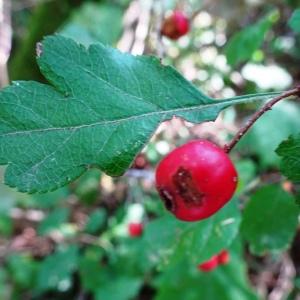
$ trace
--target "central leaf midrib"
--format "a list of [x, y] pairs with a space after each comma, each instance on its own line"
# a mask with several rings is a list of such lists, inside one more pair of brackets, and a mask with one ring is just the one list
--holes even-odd
[[70, 130], [70, 131], [82, 129], [82, 128], [98, 126], [112, 124], [116, 124], [133, 120], [141, 118], [145, 118], [153, 116], [162, 115], [164, 116], [161, 121], [165, 120], [166, 116], [170, 114], [176, 115], [176, 113], [180, 113], [192, 111], [197, 110], [204, 110], [210, 108], [226, 107], [228, 105], [233, 104], [239, 104], [243, 103], [256, 100], [254, 99], [259, 100], [263, 97], [268, 96], [268, 94], [260, 94], [262, 95], [256, 94], [258, 95], [248, 95], [246, 99], [246, 97], [239, 97], [223, 100], [211, 100], [214, 101], [218, 101], [210, 104], [204, 104], [193, 106], [181, 108], [177, 108], [168, 110], [160, 111], [149, 112], [139, 115], [135, 115], [121, 119], [105, 121], [106, 120], [93, 123], [80, 125], [77, 126], [61, 127], [39, 128], [35, 129], [12, 132], [7, 133], [0, 135], [0, 137], [22, 134], [28, 134], [42, 132]]

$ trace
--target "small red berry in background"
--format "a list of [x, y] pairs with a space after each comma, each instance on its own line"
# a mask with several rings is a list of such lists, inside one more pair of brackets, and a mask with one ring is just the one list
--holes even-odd
[[213, 256], [207, 261], [203, 263], [198, 265], [198, 269], [204, 272], [208, 272], [213, 270], [219, 265], [224, 265], [229, 263], [230, 257], [229, 253], [227, 250], [223, 250], [218, 254]]
[[141, 223], [129, 223], [128, 226], [128, 232], [131, 237], [138, 237], [142, 235], [143, 231], [143, 224]]
[[223, 207], [232, 197], [236, 189], [237, 183], [237, 173], [235, 168], [228, 155], [218, 146], [206, 140], [195, 140], [187, 143], [175, 149], [162, 159], [156, 170], [156, 187], [167, 209], [179, 219], [185, 221], [198, 221], [209, 217]]
[[230, 260], [230, 256], [228, 251], [226, 250], [221, 251], [218, 255], [218, 264], [220, 265], [224, 265], [228, 264]]
[[132, 167], [132, 168], [137, 169], [144, 169], [149, 165], [146, 155], [142, 153], [140, 153], [135, 159], [133, 164]]
[[189, 32], [190, 25], [189, 24], [189, 19], [180, 11], [174, 11], [171, 15], [164, 20], [162, 25], [161, 32], [162, 35], [174, 40], [176, 40]]
[[207, 261], [203, 263], [198, 265], [198, 269], [204, 272], [209, 272], [215, 269], [218, 265], [218, 256], [216, 255], [212, 257]]

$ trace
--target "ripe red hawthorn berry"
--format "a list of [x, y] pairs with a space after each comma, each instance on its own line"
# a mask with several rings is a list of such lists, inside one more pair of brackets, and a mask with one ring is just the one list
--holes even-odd
[[229, 262], [230, 258], [229, 252], [226, 250], [224, 250], [220, 252], [217, 257], [218, 259], [218, 264], [223, 265], [227, 264]]
[[218, 256], [216, 255], [214, 256], [213, 256], [207, 261], [203, 263], [198, 265], [197, 268], [202, 271], [205, 272], [209, 272], [215, 269], [218, 265]]
[[167, 209], [175, 215], [179, 219], [185, 221], [197, 221], [207, 218], [216, 212], [226, 204], [231, 198], [236, 188], [237, 182], [237, 173], [235, 167], [226, 153], [216, 145], [211, 142], [204, 140], [195, 140], [187, 143], [175, 149], [162, 159], [156, 170], [156, 187]]
[[176, 40], [182, 36], [183, 36], [189, 32], [189, 27], [190, 27], [189, 23], [189, 19], [180, 11], [174, 11], [170, 16], [165, 19], [162, 25], [161, 32], [161, 34], [171, 39]]
[[142, 235], [143, 231], [143, 224], [141, 223], [129, 223], [128, 226], [128, 231], [130, 236], [133, 237], [137, 237]]

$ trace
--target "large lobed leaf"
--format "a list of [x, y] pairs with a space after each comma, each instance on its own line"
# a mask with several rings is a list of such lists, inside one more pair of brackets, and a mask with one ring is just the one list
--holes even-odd
[[8, 165], [5, 175], [5, 182], [10, 186], [24, 192], [45, 192], [53, 190], [70, 182], [79, 176], [87, 169], [94, 166], [113, 176], [122, 175], [151, 136], [160, 122], [170, 119], [175, 115], [192, 122], [201, 122], [215, 119], [219, 112], [230, 105], [250, 101], [270, 98], [274, 93], [251, 95], [224, 100], [216, 101], [204, 95], [186, 80], [173, 68], [162, 65], [157, 58], [143, 56], [135, 57], [99, 44], [92, 45], [87, 49], [73, 41], [61, 36], [51, 36], [46, 38], [40, 46], [40, 55], [37, 60], [41, 71], [52, 86], [31, 81], [25, 82], [17, 82], [0, 92], [0, 164]]

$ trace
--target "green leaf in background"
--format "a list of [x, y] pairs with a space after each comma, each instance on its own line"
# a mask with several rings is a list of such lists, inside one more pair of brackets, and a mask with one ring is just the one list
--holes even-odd
[[245, 239], [249, 242], [251, 251], [255, 254], [263, 254], [268, 251], [281, 251], [286, 249], [291, 241], [296, 231], [298, 224], [299, 207], [297, 206], [293, 197], [284, 191], [278, 186], [272, 185], [260, 189], [253, 195], [244, 209], [241, 231]]
[[222, 250], [229, 247], [237, 235], [241, 219], [236, 198], [232, 199], [228, 204], [215, 215], [197, 224], [191, 224], [187, 230], [186, 230], [177, 244], [173, 259], [179, 260], [179, 258], [183, 258], [187, 255], [189, 256], [189, 260], [194, 263], [206, 261], [208, 259], [214, 254], [218, 253]]
[[258, 155], [260, 166], [264, 168], [271, 166], [279, 166], [280, 158], [276, 155], [275, 151], [281, 141], [291, 134], [295, 134], [299, 132], [300, 122], [300, 108], [294, 103], [286, 101], [278, 104], [272, 108], [272, 110], [266, 113], [258, 120], [247, 134], [243, 138], [238, 145], [238, 149]]
[[59, 228], [62, 224], [67, 222], [70, 215], [70, 211], [69, 208], [57, 208], [57, 209], [49, 213], [47, 217], [40, 223], [38, 227], [38, 231], [39, 235], [46, 235], [52, 231]]
[[276, 150], [277, 154], [282, 157], [281, 166], [281, 170], [284, 175], [289, 179], [296, 182], [300, 182], [300, 134], [296, 135], [298, 136], [290, 136], [288, 140], [282, 142]]
[[12, 218], [8, 215], [0, 212], [0, 235], [8, 237], [13, 233], [13, 222]]
[[156, 283], [158, 291], [154, 299], [157, 300], [197, 300], [202, 299], [207, 300], [211, 299], [216, 300], [255, 300], [259, 299], [251, 289], [248, 281], [245, 262], [236, 248], [230, 250], [230, 261], [228, 265], [217, 267], [214, 271], [205, 273], [198, 270], [196, 265], [188, 265], [185, 260], [179, 264], [171, 266], [166, 272], [162, 273], [159, 279]]
[[0, 299], [9, 299], [9, 295], [10, 293], [7, 282], [7, 273], [5, 269], [0, 268]]
[[86, 249], [84, 255], [80, 257], [79, 264], [79, 273], [82, 285], [85, 290], [93, 292], [99, 289], [99, 288], [107, 278], [105, 271], [107, 269], [101, 265], [101, 261], [103, 254], [100, 248], [93, 247]]
[[18, 287], [23, 289], [26, 288], [31, 288], [34, 286], [35, 282], [36, 275], [38, 267], [38, 262], [36, 261], [30, 256], [26, 254], [13, 254], [9, 256], [8, 255], [7, 262], [8, 268], [11, 274], [11, 276]]
[[250, 59], [256, 50], [260, 48], [264, 40], [265, 35], [269, 31], [272, 26], [279, 18], [279, 14], [277, 10], [275, 10], [268, 14], [259, 21], [253, 25], [246, 27], [242, 30], [233, 35], [233, 36], [228, 42], [225, 48], [225, 53], [227, 60], [230, 65], [234, 66], [239, 63]]
[[59, 291], [66, 291], [72, 284], [72, 273], [76, 270], [78, 266], [79, 250], [77, 246], [73, 245], [67, 247], [63, 246], [56, 250], [56, 252], [49, 256], [45, 258], [42, 262], [38, 271], [37, 278], [37, 283], [35, 288], [38, 292], [42, 292], [48, 290], [55, 289]]
[[75, 189], [74, 192], [81, 202], [85, 204], [90, 205], [97, 201], [100, 187], [101, 172], [97, 169], [93, 169], [81, 176], [78, 180], [74, 182]]
[[[148, 244], [141, 239], [128, 239], [123, 241], [122, 245], [119, 246], [116, 251], [117, 255], [115, 254], [111, 255], [110, 260], [110, 269], [113, 278], [115, 273], [125, 274], [129, 277], [133, 278], [140, 277], [145, 277], [145, 273], [146, 274], [150, 273], [153, 268], [157, 267], [157, 258], [155, 253], [152, 257], [148, 248]], [[159, 251], [159, 248], [156, 249]]]
[[[41, 209], [53, 209], [61, 205], [59, 204], [65, 201], [65, 200], [68, 196], [70, 192], [68, 188], [69, 187], [63, 187], [53, 192], [45, 194], [40, 194], [30, 195], [29, 199], [27, 200], [29, 207], [35, 207]], [[21, 194], [23, 197], [24, 198], [23, 194]]]
[[98, 209], [94, 210], [92, 214], [90, 215], [87, 223], [85, 227], [85, 231], [91, 234], [94, 234], [102, 228], [105, 223], [107, 215], [106, 211], [102, 208], [103, 209]]
[[76, 10], [71, 19], [60, 31], [61, 35], [71, 38], [80, 43], [86, 46], [98, 42], [111, 45], [115, 44], [120, 36], [122, 29], [122, 21], [123, 11], [121, 7], [114, 4], [104, 3], [94, 3], [88, 2], [83, 4], [79, 10]]
[[239, 177], [238, 183], [238, 187], [236, 193], [237, 194], [242, 193], [245, 191], [245, 187], [250, 183], [250, 181], [254, 179], [256, 174], [256, 166], [254, 162], [252, 160], [248, 159], [243, 159], [245, 160], [240, 160], [234, 163], [238, 173], [238, 179]]
[[129, 300], [134, 299], [137, 295], [142, 284], [142, 279], [140, 278], [133, 278], [127, 277], [123, 276], [125, 277], [120, 277], [113, 280], [108, 281], [105, 285], [101, 286], [96, 293], [95, 298], [95, 300]]
[[291, 17], [288, 22], [288, 24], [293, 31], [297, 33], [300, 33], [300, 8], [298, 9], [296, 9], [293, 13]]
[[152, 258], [166, 265], [169, 263], [174, 263], [184, 258], [188, 264], [188, 262], [193, 264], [202, 262], [208, 259], [213, 255], [230, 246], [230, 245], [238, 233], [240, 222], [240, 214], [237, 206], [237, 202], [233, 199], [222, 209], [218, 213], [203, 221], [192, 223], [188, 223], [177, 221], [173, 216], [167, 216], [156, 220], [152, 222], [146, 227], [144, 236], [145, 246]]
[[173, 68], [162, 65], [158, 58], [125, 54], [97, 43], [86, 49], [72, 40], [61, 36], [51, 36], [44, 39], [38, 63], [41, 71], [53, 86], [32, 82], [17, 82], [1, 91], [0, 99], [0, 164], [8, 164], [5, 175], [5, 183], [23, 192], [47, 192], [58, 188], [74, 180], [91, 167], [98, 167], [110, 176], [121, 176], [130, 165], [136, 155], [144, 146], [161, 122], [170, 119], [175, 115], [191, 122], [201, 122], [215, 119], [221, 110], [231, 105], [256, 100], [269, 99], [275, 93], [241, 96], [225, 100], [216, 101], [204, 95], [185, 79]]

